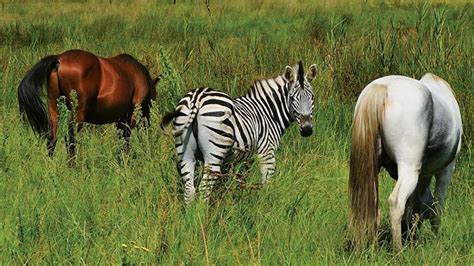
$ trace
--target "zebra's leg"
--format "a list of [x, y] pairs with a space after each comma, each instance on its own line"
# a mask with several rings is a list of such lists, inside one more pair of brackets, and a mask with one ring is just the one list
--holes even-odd
[[[233, 141], [229, 133], [225, 133], [230, 129], [224, 126], [216, 123], [207, 123], [210, 125], [202, 127], [198, 134], [199, 149], [202, 153], [204, 163], [203, 176], [199, 186], [199, 192], [204, 201], [208, 201], [215, 184], [221, 176], [222, 165], [226, 156], [230, 151]], [[203, 118], [200, 124], [206, 124]], [[216, 133], [217, 130], [219, 134]]]
[[444, 211], [444, 202], [446, 197], [447, 191], [448, 186], [451, 180], [452, 176], [455, 166], [455, 161], [453, 161], [439, 173], [435, 174], [436, 181], [435, 192], [435, 197], [436, 201], [435, 206], [435, 212], [433, 216], [430, 220], [433, 232], [438, 233], [439, 228], [440, 224], [440, 217]]
[[208, 201], [215, 184], [219, 179], [221, 174], [221, 166], [219, 160], [212, 160], [208, 161], [205, 161], [204, 165], [204, 169], [203, 171], [204, 173], [201, 182], [199, 186], [199, 190], [204, 201]]
[[236, 181], [238, 185], [242, 187], [246, 184], [247, 180], [247, 176], [250, 169], [250, 168], [252, 161], [248, 160], [244, 160], [242, 163], [240, 168], [238, 172], [234, 173], [236, 174]]
[[275, 172], [275, 163], [276, 163], [275, 159], [275, 155], [273, 150], [263, 154], [259, 154], [258, 156], [260, 165], [260, 169], [262, 181], [262, 185], [270, 181]]
[[189, 204], [194, 198], [196, 192], [194, 184], [194, 178], [196, 163], [195, 153], [197, 149], [197, 144], [192, 132], [188, 128], [182, 135], [175, 137], [175, 143], [179, 160], [178, 160], [177, 164], [177, 168], [181, 176], [183, 182], [184, 188], [184, 201]]
[[234, 133], [232, 124], [229, 118], [232, 115], [230, 110], [225, 111], [223, 115], [219, 113], [218, 117], [214, 112], [213, 105], [205, 106], [200, 109], [200, 114], [197, 119], [197, 123], [195, 125], [195, 132], [197, 132], [198, 146], [202, 154], [204, 162], [203, 176], [199, 186], [199, 192], [204, 200], [207, 202], [215, 184], [221, 176], [221, 171], [224, 160], [229, 154], [234, 143]]

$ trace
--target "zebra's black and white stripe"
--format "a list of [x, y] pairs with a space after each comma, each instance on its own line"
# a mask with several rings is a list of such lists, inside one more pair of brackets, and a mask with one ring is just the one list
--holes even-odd
[[184, 183], [185, 201], [189, 202], [195, 196], [194, 175], [198, 160], [203, 161], [205, 170], [199, 188], [201, 194], [207, 199], [215, 183], [219, 177], [223, 163], [230, 157], [246, 157], [256, 153], [259, 158], [263, 184], [275, 173], [275, 153], [283, 134], [294, 120], [299, 124], [301, 135], [306, 137], [312, 134], [313, 93], [310, 83], [316, 77], [316, 64], [311, 66], [308, 75], [305, 75], [302, 63], [299, 64], [293, 67], [287, 66], [283, 74], [273, 79], [258, 80], [253, 85], [251, 89], [246, 95], [233, 99], [226, 94], [210, 88], [199, 88], [190, 92], [181, 99], [174, 112], [166, 114], [161, 125], [163, 129], [172, 121], [176, 147], [179, 160], [177, 166]]

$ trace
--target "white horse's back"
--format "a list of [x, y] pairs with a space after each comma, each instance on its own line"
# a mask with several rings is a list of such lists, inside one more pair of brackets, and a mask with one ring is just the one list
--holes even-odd
[[[370, 84], [381, 84], [387, 88], [387, 98], [385, 106], [385, 112], [384, 121], [382, 125], [383, 130], [382, 141], [384, 150], [392, 160], [402, 164], [406, 164], [419, 170], [421, 167], [421, 160], [427, 141], [429, 132], [432, 104], [429, 90], [417, 80], [402, 76], [388, 76], [376, 80]], [[371, 85], [367, 86], [368, 91]]]

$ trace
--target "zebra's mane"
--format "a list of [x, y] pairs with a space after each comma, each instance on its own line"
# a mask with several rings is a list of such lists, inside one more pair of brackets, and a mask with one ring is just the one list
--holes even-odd
[[274, 76], [258, 76], [255, 78], [253, 80], [252, 84], [252, 88], [259, 82], [265, 81], [269, 81], [271, 80], [276, 82], [276, 81], [280, 79], [285, 83], [287, 83], [286, 79], [282, 76], [284, 75], [278, 75]]
[[[246, 91], [244, 95], [243, 95], [239, 97], [244, 97], [254, 93], [258, 90], [259, 90], [259, 82], [262, 87], [265, 86], [268, 81], [272, 81], [280, 86], [280, 85], [284, 85], [280, 82], [286, 83], [286, 81], [281, 74], [276, 76], [270, 77], [264, 77], [260, 76], [254, 79], [251, 86], [250, 85], [250, 89]], [[282, 88], [285, 86], [281, 86]], [[278, 81], [281, 80], [281, 82]], [[276, 88], [271, 88], [274, 89]]]
[[272, 76], [264, 76], [260, 75], [258, 76], [257, 76], [253, 79], [252, 84], [253, 85], [255, 85], [257, 82], [265, 80], [272, 80], [276, 79], [282, 75]]

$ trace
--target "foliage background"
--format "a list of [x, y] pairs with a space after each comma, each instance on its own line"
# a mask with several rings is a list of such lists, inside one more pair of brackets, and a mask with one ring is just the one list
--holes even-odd
[[[472, 227], [473, 185], [473, 91], [472, 56], [474, 7], [469, 1], [276, 1], [260, 0], [210, 1], [210, 13], [202, 1], [192, 0], [162, 1], [1, 1], [0, 9], [0, 263], [75, 263], [257, 264], [363, 263], [472, 264], [474, 236]], [[425, 72], [432, 72], [446, 79], [455, 91], [461, 107], [465, 133], [458, 165], [448, 192], [447, 207], [440, 235], [434, 236], [427, 223], [422, 227], [419, 239], [399, 253], [393, 253], [383, 236], [380, 245], [367, 248], [361, 255], [346, 250], [348, 153], [352, 109], [358, 94], [371, 79], [390, 74], [401, 74], [419, 79]], [[221, 200], [210, 210], [198, 202], [186, 208], [180, 202], [173, 141], [169, 135], [159, 133], [158, 123], [164, 112], [171, 110], [185, 91], [198, 86], [212, 86], [236, 96], [246, 92], [254, 78], [279, 75], [286, 65], [295, 63], [302, 58], [306, 65], [317, 63], [320, 73], [313, 85], [315, 93], [315, 132], [311, 138], [302, 139], [295, 126], [285, 135], [277, 155], [277, 174], [273, 183], [259, 190], [238, 189], [231, 179]], [[47, 158], [44, 140], [38, 140], [19, 116], [16, 95], [18, 85], [24, 75], [41, 57], [79, 47], [106, 57], [125, 52], [135, 56], [149, 67], [152, 74], [164, 73], [164, 79], [158, 84], [158, 99], [153, 109], [153, 124], [150, 128], [132, 132], [132, 154], [124, 155], [114, 126], [87, 126], [79, 136], [77, 166], [67, 167], [65, 146], [59, 143], [54, 158]], [[383, 223], [380, 236], [388, 234], [387, 199], [394, 183], [385, 172], [380, 176]], [[258, 169], [254, 166], [248, 174], [251, 183], [259, 181]]]

